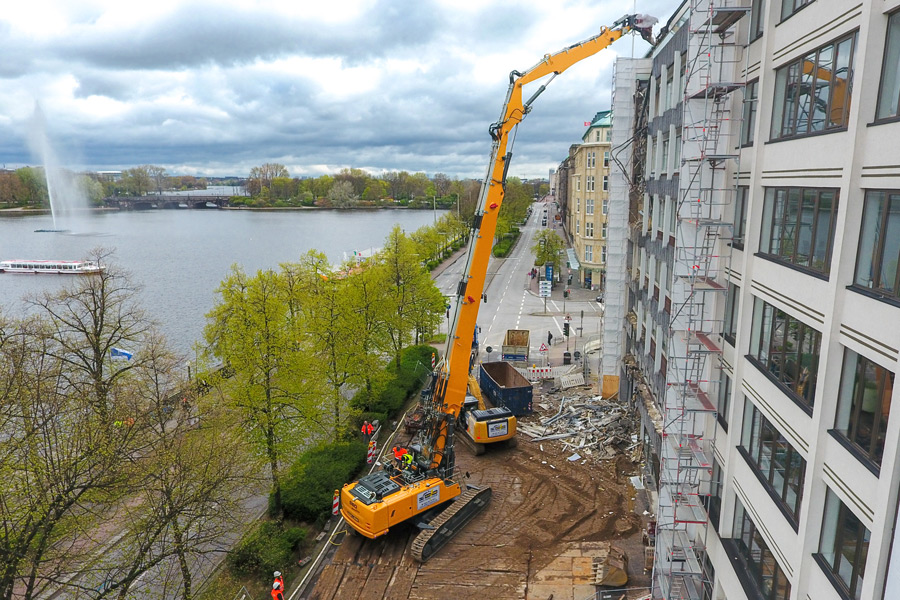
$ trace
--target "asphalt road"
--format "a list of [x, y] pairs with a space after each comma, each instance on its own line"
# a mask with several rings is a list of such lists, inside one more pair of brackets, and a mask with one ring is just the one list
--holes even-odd
[[[534, 266], [534, 257], [531, 251], [536, 234], [547, 227], [541, 226], [544, 207], [548, 210], [549, 222], [555, 229], [554, 206], [549, 203], [534, 203], [533, 214], [521, 231], [521, 236], [511, 255], [504, 259], [491, 259], [486, 284], [487, 303], [480, 303], [478, 322], [480, 329], [480, 359], [484, 362], [499, 360], [500, 347], [508, 329], [530, 329], [531, 354], [530, 363], [544, 366], [549, 359], [551, 365], [561, 364], [566, 345], [563, 335], [563, 323], [567, 315], [571, 317], [571, 336], [568, 341], [568, 351], [581, 350], [585, 341], [598, 337], [602, 328], [602, 307], [595, 300], [597, 292], [577, 288], [577, 281], [571, 285], [569, 298], [563, 298], [564, 285], [558, 282], [546, 303], [538, 294], [537, 280], [532, 280], [528, 274]], [[464, 267], [464, 256], [460, 255], [458, 259], [436, 277], [436, 284], [451, 304], [456, 301], [455, 291]], [[544, 354], [539, 351], [542, 343], [546, 343], [548, 331], [553, 334], [554, 342]], [[446, 332], [448, 324], [446, 318], [442, 324], [442, 331]], [[567, 273], [563, 273], [561, 281], [565, 282]], [[493, 352], [486, 352], [489, 346]]]

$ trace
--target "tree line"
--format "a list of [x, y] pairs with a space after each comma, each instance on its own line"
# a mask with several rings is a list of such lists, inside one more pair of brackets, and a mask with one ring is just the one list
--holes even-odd
[[[362, 169], [346, 168], [333, 175], [301, 178], [291, 177], [286, 167], [278, 163], [265, 163], [251, 169], [248, 178], [216, 179], [217, 184], [244, 187], [248, 196], [236, 195], [231, 200], [232, 205], [264, 208], [305, 207], [348, 208], [398, 206], [421, 208], [455, 209], [461, 215], [472, 216], [476, 206], [481, 184], [479, 180], [451, 178], [440, 172], [429, 178], [425, 173], [411, 173], [403, 170], [387, 172], [380, 176], [372, 175]], [[168, 174], [165, 168], [153, 165], [141, 165], [122, 171], [121, 176], [114, 178], [97, 173], [63, 171], [64, 178], [85, 200], [87, 206], [101, 206], [105, 198], [120, 196], [140, 196], [177, 191], [205, 189], [210, 180], [193, 176]], [[24, 167], [13, 171], [0, 171], [0, 206], [49, 208], [50, 204], [45, 174], [43, 167]], [[548, 184], [541, 181], [526, 182], [511, 176], [506, 183], [507, 202], [515, 204], [521, 200], [529, 202], [535, 195], [547, 194]]]
[[0, 317], [0, 599], [31, 598], [60, 589], [70, 598], [132, 598], [141, 577], [159, 567], [164, 581], [149, 579], [143, 584], [164, 587], [166, 597], [194, 598], [196, 587], [191, 567], [197, 557], [227, 550], [229, 534], [248, 518], [242, 504], [250, 494], [270, 491], [270, 514], [281, 523], [281, 480], [301, 451], [320, 441], [347, 437], [366, 397], [376, 399], [387, 385], [384, 366], [399, 363], [404, 349], [431, 336], [444, 317], [447, 304], [424, 265], [436, 252], [440, 257], [464, 243], [465, 229], [454, 215], [445, 215], [439, 224], [407, 235], [397, 226], [374, 258], [354, 258], [335, 270], [323, 254], [312, 250], [295, 262], [250, 274], [235, 264], [219, 285], [191, 375], [136, 299], [139, 286], [100, 248], [89, 257], [107, 266], [101, 275], [79, 278], [61, 291], [28, 297], [28, 317]]
[[[58, 174], [63, 182], [76, 191], [85, 201], [85, 206], [102, 206], [104, 198], [120, 195], [131, 196], [141, 196], [151, 193], [163, 193], [167, 191], [198, 190], [206, 189], [208, 183], [207, 179], [184, 175], [178, 176], [168, 175], [165, 168], [150, 165], [143, 165], [124, 170], [119, 178], [112, 178], [96, 172], [76, 173], [62, 168]], [[14, 170], [0, 170], [0, 205], [7, 208], [20, 207], [50, 208], [50, 201], [46, 175], [43, 167], [24, 167]], [[223, 185], [243, 185], [243, 181], [236, 179], [218, 181]]]

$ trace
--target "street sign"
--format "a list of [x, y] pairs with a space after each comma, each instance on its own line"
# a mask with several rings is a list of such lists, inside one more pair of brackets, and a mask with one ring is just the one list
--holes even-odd
[[539, 297], [543, 297], [547, 298], [551, 296], [551, 290], [552, 282], [544, 280], [539, 283]]
[[539, 349], [540, 352], [547, 352], [548, 350], [548, 348], [546, 344], [542, 343]]

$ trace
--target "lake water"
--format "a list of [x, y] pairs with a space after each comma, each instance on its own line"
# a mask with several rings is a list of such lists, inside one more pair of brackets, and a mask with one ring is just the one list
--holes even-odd
[[[99, 246], [115, 250], [113, 260], [132, 274], [133, 281], [141, 286], [141, 300], [147, 313], [157, 321], [174, 348], [190, 359], [194, 342], [200, 340], [207, 313], [216, 299], [215, 291], [232, 264], [240, 264], [249, 274], [295, 260], [312, 248], [324, 253], [336, 265], [355, 252], [380, 248], [395, 223], [408, 233], [434, 222], [432, 210], [366, 210], [344, 211], [322, 210], [281, 211], [216, 210], [154, 210], [135, 212], [99, 212], [81, 216], [74, 223], [59, 223], [57, 227], [71, 229], [75, 234], [35, 233], [37, 229], [53, 228], [51, 216], [6, 216], [0, 213], [0, 259], [76, 260], [85, 257], [88, 251]], [[11, 316], [21, 315], [27, 309], [21, 299], [27, 294], [57, 289], [73, 281], [72, 276], [50, 275], [21, 275], [2, 273], [0, 277], [0, 310]]]

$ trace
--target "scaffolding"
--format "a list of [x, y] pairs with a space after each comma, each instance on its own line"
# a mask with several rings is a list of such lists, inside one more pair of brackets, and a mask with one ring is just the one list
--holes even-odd
[[662, 410], [663, 423], [660, 456], [659, 504], [653, 579], [653, 597], [669, 600], [701, 600], [708, 578], [705, 573], [709, 497], [713, 487], [713, 461], [724, 321], [719, 315], [725, 299], [730, 260], [732, 221], [726, 218], [727, 207], [735, 203], [739, 165], [738, 142], [740, 115], [731, 93], [744, 88], [739, 66], [745, 47], [737, 42], [737, 23], [750, 12], [749, 0], [689, 0], [687, 58], [684, 71], [681, 166], [676, 216], [676, 232], [672, 288], [672, 311], [669, 323], [668, 360]]

